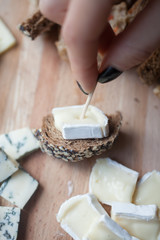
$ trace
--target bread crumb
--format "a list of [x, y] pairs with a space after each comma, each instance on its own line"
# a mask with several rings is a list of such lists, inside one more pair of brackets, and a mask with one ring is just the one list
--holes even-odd
[[160, 98], [160, 84], [159, 84], [153, 89], [153, 93], [159, 98]]
[[70, 179], [67, 184], [68, 186], [68, 197], [70, 197], [73, 192], [73, 183]]

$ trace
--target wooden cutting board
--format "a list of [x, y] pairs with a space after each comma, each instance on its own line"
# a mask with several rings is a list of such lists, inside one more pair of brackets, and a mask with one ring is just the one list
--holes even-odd
[[[17, 25], [36, 9], [36, 1], [31, 0], [25, 1], [13, 0], [15, 1], [8, 0], [4, 1], [0, 0], [0, 17], [2, 17], [13, 32], [18, 42], [17, 46], [0, 57], [0, 133], [4, 133], [14, 129], [29, 126], [33, 128], [41, 127], [42, 117], [49, 113], [53, 107], [57, 107], [84, 103], [86, 98], [79, 90], [71, 74], [69, 64], [60, 59], [53, 43], [54, 38], [40, 37], [33, 41], [23, 36], [17, 29]], [[160, 100], [152, 93], [152, 89], [140, 82], [135, 70], [124, 73], [116, 80], [107, 84], [97, 86], [92, 104], [98, 107], [108, 114], [113, 113], [118, 110], [123, 114], [123, 123], [120, 134], [112, 149], [108, 153], [102, 156], [108, 156], [127, 166], [128, 167], [140, 172], [140, 176], [147, 172], [155, 169], [160, 170]], [[50, 157], [40, 152], [40, 150], [23, 159], [21, 163], [28, 172], [39, 181], [40, 185], [37, 191], [22, 211], [18, 240], [54, 240], [71, 239], [60, 227], [56, 220], [56, 214], [62, 202], [72, 196], [88, 192], [88, 181], [91, 169], [95, 162], [95, 158], [77, 163], [67, 163]], [[70, 194], [68, 186], [70, 182], [73, 186], [73, 192]], [[8, 204], [1, 199], [0, 204]]]

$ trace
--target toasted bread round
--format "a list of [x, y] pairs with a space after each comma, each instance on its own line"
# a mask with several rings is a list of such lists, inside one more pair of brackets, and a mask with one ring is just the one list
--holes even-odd
[[50, 114], [43, 118], [43, 120], [42, 129], [37, 129], [34, 133], [36, 137], [40, 142], [41, 150], [49, 155], [62, 160], [67, 161], [75, 162], [83, 160], [87, 158], [89, 158], [95, 155], [99, 155], [105, 151], [111, 148], [112, 145], [118, 134], [121, 124], [122, 120], [122, 116], [120, 112], [118, 112], [114, 115], [107, 116], [109, 119], [109, 130], [110, 132], [108, 137], [100, 139], [85, 139], [67, 140], [63, 138], [61, 133], [54, 125], [54, 119], [52, 114]]

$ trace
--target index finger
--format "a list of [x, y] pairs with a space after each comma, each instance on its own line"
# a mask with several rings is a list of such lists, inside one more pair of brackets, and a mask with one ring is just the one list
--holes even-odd
[[98, 73], [97, 64], [97, 58], [98, 44], [100, 37], [104, 30], [107, 23], [107, 18], [109, 14], [112, 4], [111, 0], [105, 1], [107, 0], [99, 0], [101, 1], [93, 0], [72, 0], [69, 6], [68, 13], [65, 20], [62, 33], [66, 44], [67, 44], [67, 49], [70, 61], [71, 61], [71, 67], [74, 75], [76, 79], [81, 85], [83, 89], [87, 92], [92, 92], [96, 84], [97, 80]]

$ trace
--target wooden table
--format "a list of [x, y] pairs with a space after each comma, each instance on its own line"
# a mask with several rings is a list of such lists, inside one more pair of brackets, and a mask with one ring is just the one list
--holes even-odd
[[[58, 55], [52, 39], [45, 37], [40, 37], [33, 41], [23, 36], [17, 29], [17, 25], [36, 9], [36, 1], [31, 0], [25, 1], [13, 0], [0, 1], [0, 15], [12, 30], [18, 42], [17, 46], [11, 50], [0, 56], [0, 133], [27, 126], [35, 128], [41, 127], [42, 117], [50, 112], [53, 107], [65, 106], [84, 103], [86, 98], [79, 90], [71, 74], [69, 64], [61, 60]], [[108, 156], [127, 166], [128, 167], [140, 172], [141, 176], [148, 171], [155, 169], [160, 170], [160, 144], [159, 140], [160, 126], [160, 100], [152, 93], [152, 89], [141, 83], [135, 71], [132, 70], [121, 75], [117, 80], [104, 85], [98, 85], [92, 103], [101, 109], [106, 113], [113, 113], [119, 109], [123, 115], [123, 123], [119, 137], [111, 150], [103, 156]], [[22, 212], [18, 240], [50, 240], [71, 239], [60, 227], [56, 220], [56, 214], [62, 202], [72, 196], [88, 192], [88, 181], [92, 165], [94, 164], [95, 159], [72, 164], [61, 161], [50, 157], [40, 152], [39, 151], [25, 158], [21, 163], [30, 174], [38, 180], [40, 184], [38, 189], [26, 206]], [[73, 192], [69, 197], [68, 184], [70, 180], [73, 185]], [[1, 204], [5, 202], [1, 200]]]

